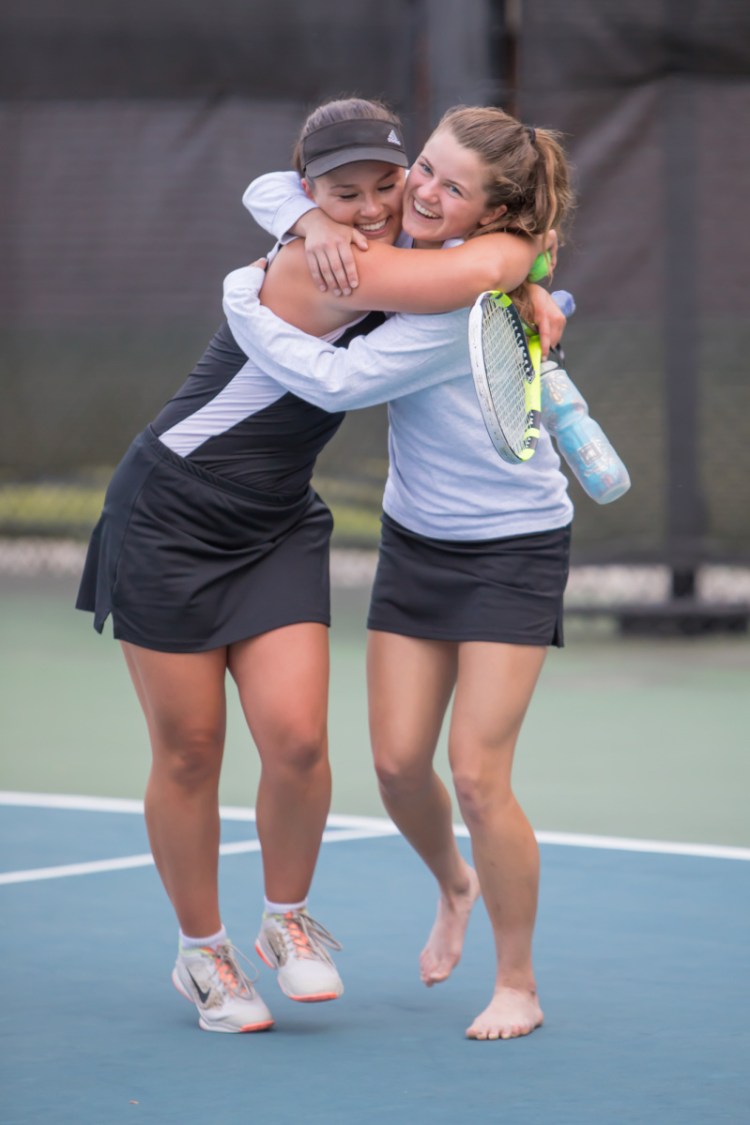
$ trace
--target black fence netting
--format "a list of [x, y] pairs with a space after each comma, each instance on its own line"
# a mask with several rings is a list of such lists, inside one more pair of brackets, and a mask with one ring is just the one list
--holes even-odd
[[[3, 148], [0, 321], [0, 535], [86, 536], [96, 517], [106, 479], [130, 441], [187, 375], [222, 317], [220, 297], [223, 275], [267, 250], [270, 242], [242, 208], [241, 194], [255, 174], [287, 166], [304, 113], [323, 98], [349, 93], [385, 98], [403, 114], [415, 151], [429, 122], [451, 100], [502, 100], [529, 122], [562, 130], [576, 171], [580, 204], [554, 285], [574, 291], [579, 308], [565, 335], [569, 370], [630, 469], [632, 492], [607, 508], [596, 507], [575, 484], [577, 560], [698, 565], [707, 561], [748, 562], [750, 555], [750, 383], [744, 374], [750, 331], [746, 305], [750, 279], [743, 207], [750, 173], [744, 135], [750, 116], [750, 21], [745, 5], [727, 0], [631, 0], [626, 6], [607, 0], [526, 0], [521, 4], [466, 3], [458, 36], [455, 10], [442, 0], [252, 4], [232, 0], [117, 4], [42, 1], [8, 4], [0, 18], [0, 134]], [[353, 412], [318, 463], [318, 483], [337, 513], [340, 542], [373, 542], [386, 464], [385, 410]]]
[[626, 6], [609, 0], [574, 0], [563, 6], [548, 0], [523, 3], [518, 111], [523, 118], [560, 129], [568, 140], [580, 192], [573, 237], [562, 255], [556, 283], [575, 292], [579, 309], [566, 334], [568, 365], [631, 470], [633, 490], [607, 510], [578, 503], [578, 534], [599, 557], [658, 558], [682, 566], [720, 557], [750, 558], [750, 384], [745, 375], [750, 332], [747, 304], [750, 281], [749, 237], [740, 223], [750, 170], [740, 122], [750, 120], [750, 9], [738, 2], [630, 0]]

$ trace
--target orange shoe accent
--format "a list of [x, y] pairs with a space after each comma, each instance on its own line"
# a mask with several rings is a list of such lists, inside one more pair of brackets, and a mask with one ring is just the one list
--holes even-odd
[[257, 953], [265, 965], [271, 969], [275, 970], [277, 967], [265, 954], [259, 943], [256, 940], [255, 949]]

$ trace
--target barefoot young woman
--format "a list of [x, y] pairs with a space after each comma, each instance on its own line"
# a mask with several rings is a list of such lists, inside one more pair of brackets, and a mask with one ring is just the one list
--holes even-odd
[[[562, 599], [567, 577], [572, 508], [558, 458], [544, 430], [532, 461], [513, 467], [499, 460], [484, 427], [469, 371], [466, 310], [431, 318], [400, 315], [338, 352], [287, 327], [257, 303], [263, 273], [251, 267], [231, 274], [225, 282], [225, 310], [237, 339], [272, 376], [325, 409], [354, 408], [389, 400], [389, 472], [385, 490], [381, 545], [368, 622], [368, 680], [372, 745], [381, 792], [387, 811], [437, 879], [440, 895], [435, 923], [420, 959], [422, 980], [429, 986], [447, 978], [460, 956], [469, 912], [481, 891], [493, 927], [498, 962], [490, 1002], [466, 1030], [471, 1039], [504, 1039], [527, 1034], [543, 1022], [531, 955], [538, 895], [539, 855], [534, 833], [512, 790], [511, 771], [518, 735], [549, 645], [562, 646]], [[450, 239], [485, 240], [474, 236], [499, 228], [537, 237], [562, 224], [572, 204], [565, 159], [554, 134], [524, 126], [498, 109], [482, 107], [450, 110], [428, 141], [409, 174], [404, 196], [404, 228], [417, 247], [439, 249]], [[450, 700], [449, 757], [459, 807], [470, 831], [475, 871], [461, 857], [453, 834], [450, 797], [432, 766], [437, 740]]]
[[[274, 970], [284, 993], [298, 1001], [338, 998], [344, 988], [329, 951], [338, 945], [306, 908], [331, 797], [327, 736], [330, 512], [310, 485], [315, 458], [343, 419], [288, 393], [250, 362], [224, 324], [183, 386], [132, 444], [113, 476], [90, 544], [77, 606], [92, 613], [99, 632], [110, 613], [147, 723], [153, 754], [145, 801], [146, 822], [155, 863], [179, 922], [179, 945], [172, 983], [197, 1006], [202, 1029], [221, 1032], [255, 1031], [271, 1026], [273, 1018], [239, 962], [222, 921], [217, 884], [220, 829], [218, 794], [225, 733], [227, 672], [234, 679], [248, 727], [260, 755], [261, 773], [256, 805], [264, 875], [265, 908], [255, 948]], [[307, 331], [341, 343], [358, 310], [403, 308], [421, 312], [459, 307], [499, 275], [510, 286], [525, 276], [536, 249], [529, 240], [498, 235], [483, 248], [460, 247], [441, 272], [430, 268], [429, 256], [396, 250], [406, 158], [398, 119], [377, 103], [354, 100], [323, 107], [307, 121], [300, 142], [300, 157], [320, 201], [339, 221], [355, 225], [372, 244], [362, 268], [359, 304], [323, 293], [310, 281], [302, 244], [291, 244], [277, 253], [268, 274], [279, 289], [278, 310]]]

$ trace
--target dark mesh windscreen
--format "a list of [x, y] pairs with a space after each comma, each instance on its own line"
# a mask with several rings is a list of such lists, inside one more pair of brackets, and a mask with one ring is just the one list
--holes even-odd
[[743, 221], [750, 174], [744, 126], [750, 119], [750, 8], [737, 0], [707, 0], [680, 2], [574, 0], [562, 6], [550, 0], [522, 4], [520, 116], [564, 131], [576, 172], [580, 200], [572, 236], [562, 256], [555, 284], [574, 292], [579, 307], [566, 336], [568, 368], [629, 467], [633, 481], [632, 492], [609, 508], [597, 509], [577, 491], [576, 539], [596, 546], [597, 555], [664, 557], [687, 561], [750, 554], [750, 382], [746, 373], [750, 343], [750, 240]]
[[[449, 59], [454, 44], [440, 42], [442, 1], [241, 3], [237, 0], [100, 3], [13, 0], [0, 15], [0, 133], [2, 148], [0, 268], [0, 532], [47, 528], [42, 508], [16, 515], [13, 488], [104, 480], [130, 440], [182, 381], [221, 320], [221, 279], [269, 247], [241, 205], [242, 190], [260, 172], [289, 166], [292, 144], [306, 111], [325, 97], [351, 93], [384, 97], [403, 114], [415, 144], [414, 122], [430, 99], [429, 59]], [[522, 1], [516, 85], [517, 109], [525, 121], [562, 130], [575, 166], [581, 204], [554, 285], [574, 291], [579, 307], [565, 338], [569, 370], [631, 471], [633, 490], [610, 507], [598, 508], [572, 483], [577, 508], [575, 548], [578, 558], [701, 561], [750, 557], [750, 382], [748, 378], [750, 265], [745, 209], [750, 173], [746, 134], [750, 115], [750, 7], [738, 0]], [[352, 413], [320, 462], [327, 488], [349, 505], [377, 513], [385, 465], [384, 410]], [[92, 520], [56, 501], [49, 530], [86, 532]], [[486, 89], [513, 87], [506, 55], [486, 77]], [[491, 26], [499, 28], [516, 5], [489, 3]]]

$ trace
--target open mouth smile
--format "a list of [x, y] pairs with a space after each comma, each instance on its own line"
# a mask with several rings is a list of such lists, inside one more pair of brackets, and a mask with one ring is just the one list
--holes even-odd
[[419, 215], [427, 219], [434, 220], [439, 218], [439, 215], [427, 209], [424, 204], [419, 201], [415, 196], [413, 199], [413, 204], [414, 208]]
[[359, 230], [366, 234], [380, 234], [386, 227], [389, 219], [383, 219], [375, 223], [361, 223], [357, 224]]

